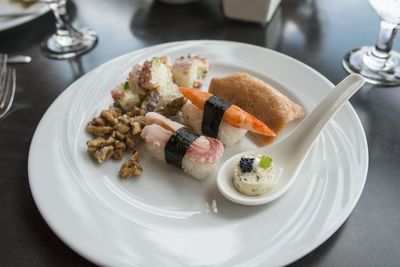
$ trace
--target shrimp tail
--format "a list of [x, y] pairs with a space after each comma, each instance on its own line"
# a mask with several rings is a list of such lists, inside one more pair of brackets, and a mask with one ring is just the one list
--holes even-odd
[[[227, 123], [235, 127], [239, 128], [243, 128], [253, 132], [267, 136], [275, 137], [276, 135], [269, 127], [259, 120], [252, 115], [235, 105], [230, 105], [225, 111], [222, 119]], [[210, 93], [197, 89], [184, 87], [180, 87], [179, 89], [182, 94], [192, 102], [196, 106], [202, 110], [204, 110], [204, 106], [207, 100], [213, 95]]]

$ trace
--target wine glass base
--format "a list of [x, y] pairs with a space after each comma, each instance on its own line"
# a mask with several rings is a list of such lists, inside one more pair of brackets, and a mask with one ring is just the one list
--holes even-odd
[[370, 52], [374, 48], [370, 47], [361, 47], [350, 51], [346, 54], [342, 62], [345, 69], [350, 73], [357, 73], [363, 76], [367, 82], [374, 84], [385, 86], [396, 86], [400, 85], [400, 54], [394, 51], [391, 51], [390, 61], [391, 65], [390, 68], [384, 68], [379, 70], [375, 70], [368, 67], [364, 62], [365, 55]]
[[96, 46], [98, 39], [96, 32], [88, 29], [79, 29], [80, 35], [79, 40], [76, 44], [69, 46], [63, 46], [58, 43], [53, 36], [51, 36], [41, 43], [41, 49], [44, 55], [50, 58], [57, 59], [66, 59], [78, 56], [88, 52]]

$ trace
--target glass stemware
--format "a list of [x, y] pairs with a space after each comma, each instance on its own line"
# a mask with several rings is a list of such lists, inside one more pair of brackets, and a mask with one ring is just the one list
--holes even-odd
[[368, 82], [379, 85], [390, 86], [400, 85], [400, 54], [392, 49], [393, 42], [396, 34], [400, 27], [400, 0], [369, 0], [371, 5], [381, 18], [380, 31], [376, 45], [371, 47], [367, 46], [354, 49], [348, 52], [345, 56], [342, 63], [345, 69], [351, 73], [358, 73], [364, 76]]
[[56, 32], [51, 36], [41, 43], [41, 47], [43, 54], [51, 58], [65, 59], [77, 56], [87, 52], [95, 46], [97, 42], [97, 35], [94, 31], [84, 28], [79, 29], [72, 26], [68, 15], [66, 6], [67, 0], [44, 0], [43, 2], [47, 3], [52, 10], [56, 19]]

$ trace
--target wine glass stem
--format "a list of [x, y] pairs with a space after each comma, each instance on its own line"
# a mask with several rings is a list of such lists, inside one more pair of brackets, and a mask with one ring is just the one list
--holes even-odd
[[373, 56], [375, 56], [381, 59], [388, 59], [390, 56], [390, 52], [392, 48], [393, 42], [396, 34], [400, 26], [383, 20], [381, 22], [379, 36], [374, 48], [372, 51]]
[[66, 0], [62, 0], [60, 1], [54, 1], [49, 3], [49, 5], [53, 12], [56, 19], [56, 24], [57, 30], [69, 30], [67, 25], [69, 24], [69, 18], [67, 14], [66, 7]]
[[51, 36], [41, 43], [41, 47], [44, 54], [50, 58], [63, 59], [71, 58], [85, 53], [91, 50], [97, 44], [97, 34], [93, 31], [83, 28], [74, 28], [68, 15], [67, 4], [67, 0], [35, 0], [40, 2], [45, 3], [50, 7], [53, 12], [55, 18], [56, 30]]
[[78, 44], [81, 37], [81, 33], [73, 27], [70, 21], [67, 11], [67, 5], [66, 7], [67, 0], [46, 0], [53, 12], [56, 19], [56, 32], [53, 36], [55, 42], [61, 47], [73, 46]]

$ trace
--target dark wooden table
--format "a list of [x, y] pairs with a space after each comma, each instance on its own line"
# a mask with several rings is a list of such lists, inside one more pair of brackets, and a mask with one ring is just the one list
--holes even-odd
[[[104, 62], [123, 54], [147, 46], [172, 41], [194, 39], [212, 39], [240, 41], [274, 49], [297, 59], [313, 67], [335, 83], [342, 79], [346, 74], [341, 65], [341, 59], [348, 50], [362, 45], [373, 44], [377, 37], [379, 19], [365, 0], [350, 1], [310, 0], [283, 0], [280, 8], [269, 25], [264, 27], [255, 24], [232, 21], [223, 18], [220, 1], [204, 0], [190, 5], [172, 6], [155, 2], [122, 0], [118, 1], [100, 0], [86, 0], [69, 2], [70, 12], [76, 23], [90, 27], [97, 31], [100, 38], [97, 47], [89, 53], [81, 57], [79, 62], [50, 60], [41, 54], [39, 44], [43, 39], [54, 31], [54, 17], [49, 13], [25, 25], [0, 33], [0, 52], [30, 55], [33, 59], [31, 64], [15, 66], [17, 73], [17, 88], [14, 105], [8, 115], [0, 121], [0, 266], [92, 266], [89, 262], [67, 247], [49, 228], [38, 212], [29, 189], [27, 166], [29, 146], [35, 129], [46, 110], [59, 94], [80, 76]], [[293, 264], [293, 266], [400, 266], [400, 260], [400, 166], [400, 103], [400, 88], [383, 88], [366, 86], [350, 100], [364, 125], [369, 145], [370, 163], [366, 186], [360, 200], [350, 217], [336, 233], [318, 248]], [[394, 47], [400, 51], [399, 41]]]

